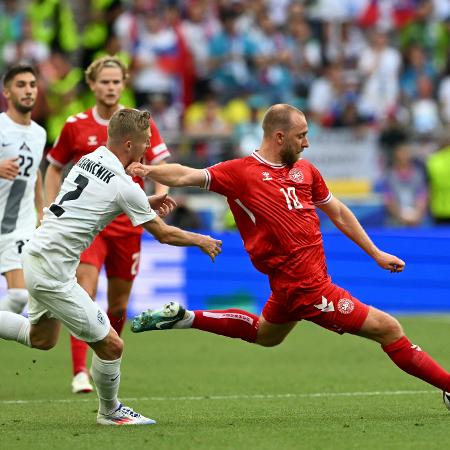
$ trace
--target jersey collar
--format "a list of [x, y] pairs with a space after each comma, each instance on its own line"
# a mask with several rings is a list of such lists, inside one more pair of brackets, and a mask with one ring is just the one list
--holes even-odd
[[258, 150], [256, 150], [250, 155], [260, 162], [273, 168], [280, 169], [278, 168], [283, 168], [287, 165], [283, 164], [278, 164], [272, 163], [268, 161], [259, 155]]

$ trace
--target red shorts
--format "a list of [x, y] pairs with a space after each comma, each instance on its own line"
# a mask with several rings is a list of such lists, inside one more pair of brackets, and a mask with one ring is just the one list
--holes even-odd
[[80, 263], [93, 265], [100, 271], [104, 263], [106, 274], [108, 278], [115, 277], [130, 281], [134, 279], [138, 272], [141, 243], [141, 234], [131, 234], [119, 237], [115, 236], [109, 236], [100, 232], [93, 241], [91, 245], [81, 254]]
[[294, 282], [287, 282], [286, 280], [270, 279], [272, 292], [262, 311], [263, 316], [267, 321], [279, 324], [293, 321], [308, 320], [332, 331], [342, 334], [347, 332], [352, 333], [359, 331], [363, 324], [369, 312], [369, 306], [361, 302], [344, 289], [330, 282], [315, 290], [306, 290], [296, 286]]

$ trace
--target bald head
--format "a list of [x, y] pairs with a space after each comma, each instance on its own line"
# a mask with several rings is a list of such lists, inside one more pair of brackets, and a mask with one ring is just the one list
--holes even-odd
[[262, 123], [262, 127], [264, 132], [264, 137], [266, 138], [272, 136], [275, 131], [280, 130], [286, 132], [293, 126], [293, 118], [297, 115], [304, 117], [304, 113], [300, 110], [288, 104], [276, 104], [272, 106], [265, 112]]

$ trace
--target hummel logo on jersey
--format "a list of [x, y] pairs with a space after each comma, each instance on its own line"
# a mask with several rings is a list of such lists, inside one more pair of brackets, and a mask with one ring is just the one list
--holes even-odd
[[31, 150], [24, 141], [22, 145], [20, 148], [20, 150], [23, 150], [31, 152]]
[[412, 346], [411, 344], [411, 349], [419, 351], [419, 352], [423, 350], [417, 345], [413, 344]]
[[92, 146], [96, 146], [98, 145], [97, 136], [93, 135], [95, 136], [88, 136], [88, 138], [87, 145]]
[[317, 305], [314, 305], [316, 308], [323, 312], [331, 312], [335, 311], [333, 303], [330, 301], [329, 303], [328, 301], [323, 295], [322, 298], [322, 303]]
[[265, 171], [266, 172], [262, 172], [263, 177], [262, 180], [264, 181], [268, 181], [272, 180], [272, 176], [271, 178], [270, 173]]

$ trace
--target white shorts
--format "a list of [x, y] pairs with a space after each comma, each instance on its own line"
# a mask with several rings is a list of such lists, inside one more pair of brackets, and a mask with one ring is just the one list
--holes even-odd
[[29, 237], [25, 238], [19, 238], [16, 233], [11, 233], [7, 235], [2, 235], [0, 239], [0, 273], [3, 274], [13, 270], [22, 269], [21, 256], [22, 250], [24, 246], [29, 239]]
[[36, 325], [43, 316], [57, 319], [66, 326], [72, 335], [81, 340], [88, 342], [98, 342], [106, 337], [110, 329], [110, 322], [105, 312], [92, 300], [84, 289], [77, 283], [76, 278], [60, 281], [54, 278], [42, 268], [42, 260], [40, 256], [30, 254], [25, 250], [22, 256], [22, 262], [26, 286], [30, 295], [28, 310], [28, 316], [31, 323]]

